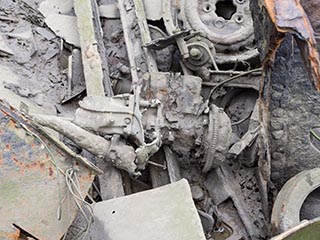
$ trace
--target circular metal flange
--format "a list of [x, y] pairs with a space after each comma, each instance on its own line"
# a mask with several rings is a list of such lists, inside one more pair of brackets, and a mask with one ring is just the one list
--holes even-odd
[[214, 46], [210, 41], [202, 37], [198, 36], [188, 40], [186, 43], [190, 55], [189, 58], [185, 59], [184, 62], [187, 67], [192, 70], [198, 70], [203, 66], [207, 65], [208, 64], [213, 64], [214, 58], [216, 54]]
[[222, 108], [220, 108], [215, 105], [211, 105], [209, 115], [209, 124], [206, 145], [206, 150], [205, 155], [203, 159], [204, 163], [203, 170], [201, 170], [205, 173], [211, 170], [211, 169], [219, 167], [224, 162], [226, 158], [226, 154], [230, 146], [231, 141], [231, 137], [232, 131], [230, 119], [227, 115]]
[[254, 45], [254, 35], [253, 22], [250, 10], [250, 0], [182, 0], [180, 4], [180, 13], [179, 15], [180, 21], [184, 26], [181, 27], [190, 28], [198, 32], [204, 37], [210, 40], [215, 46], [218, 55], [217, 60], [218, 63], [229, 63], [239, 61], [245, 61], [258, 55], [258, 52]]
[[289, 180], [282, 188], [277, 197], [273, 207], [271, 219], [272, 229], [273, 227], [273, 233], [277, 234], [286, 231], [300, 223], [300, 211], [302, 206], [308, 195], [316, 189], [320, 187], [320, 168], [315, 168], [315, 169], [303, 171], [298, 174]]

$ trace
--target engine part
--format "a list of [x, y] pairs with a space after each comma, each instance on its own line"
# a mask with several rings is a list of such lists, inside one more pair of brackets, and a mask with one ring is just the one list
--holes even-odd
[[213, 65], [214, 69], [218, 71], [218, 67], [216, 63], [215, 58], [216, 52], [213, 43], [206, 39], [199, 36], [187, 40], [186, 44], [190, 55], [188, 58], [184, 59], [184, 62], [189, 69], [194, 70], [198, 70], [206, 65]]
[[226, 158], [226, 154], [230, 145], [231, 135], [232, 132], [230, 119], [223, 110], [212, 104], [209, 115], [209, 124], [206, 144], [207, 146], [205, 155], [203, 159], [204, 163], [203, 172], [207, 172], [213, 168], [217, 168], [223, 163]]
[[75, 115], [74, 123], [83, 128], [96, 133], [102, 136], [109, 134], [118, 134], [133, 138], [138, 145], [142, 145], [144, 142], [144, 133], [142, 123], [142, 116], [140, 110], [136, 108], [135, 96], [128, 94], [114, 96], [113, 98], [94, 96], [96, 97], [87, 97], [78, 103], [80, 107], [76, 112]]
[[101, 159], [107, 158], [111, 160], [114, 165], [121, 169], [123, 169], [133, 175], [137, 175], [136, 168], [134, 161], [136, 156], [134, 152], [134, 148], [123, 143], [116, 135], [109, 141], [104, 138], [94, 134], [90, 132], [67, 120], [58, 117], [35, 114], [33, 117], [34, 122], [40, 125], [48, 127], [55, 130], [68, 138], [81, 147], [85, 149]]
[[230, 63], [246, 61], [259, 55], [254, 43], [253, 26], [249, 3], [250, 5], [250, 0], [212, 0], [208, 1], [202, 0], [182, 0], [179, 6], [180, 10], [179, 17], [179, 21], [182, 28], [191, 29], [197, 32], [202, 36], [210, 40], [215, 46], [217, 53], [215, 60], [219, 64]]
[[271, 222], [274, 234], [278, 234], [286, 231], [300, 223], [300, 211], [303, 204], [308, 195], [320, 186], [320, 168], [316, 168], [311, 170], [306, 170], [301, 172], [292, 178], [284, 185], [279, 193], [273, 206], [272, 214], [271, 218]]

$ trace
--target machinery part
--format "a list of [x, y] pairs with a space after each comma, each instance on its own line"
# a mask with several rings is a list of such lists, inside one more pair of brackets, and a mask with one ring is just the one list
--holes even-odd
[[162, 144], [160, 133], [155, 134], [157, 135], [155, 139], [152, 143], [146, 144], [140, 147], [136, 150], [137, 160], [136, 162], [139, 169], [144, 169], [147, 162], [149, 158], [159, 150]]
[[249, 0], [192, 0], [184, 0], [180, 2], [180, 10], [179, 19], [184, 28], [190, 28], [199, 33], [204, 37], [208, 38], [211, 42], [215, 44], [217, 55], [216, 60], [218, 64], [246, 61], [254, 57], [258, 56], [258, 52], [254, 44], [253, 23], [249, 6], [250, 2]]
[[98, 134], [102, 136], [109, 134], [118, 134], [133, 138], [134, 140], [139, 146], [144, 144], [144, 132], [141, 119], [142, 117], [139, 108], [139, 103], [137, 103], [139, 109], [137, 109], [134, 95], [126, 94], [121, 95], [117, 95], [111, 98], [98, 96], [87, 97], [78, 103], [80, 107], [76, 112], [75, 115], [74, 123], [79, 126], [87, 130]]
[[[0, 211], [2, 216], [0, 219], [0, 239], [18, 239], [20, 228], [38, 239], [56, 240], [61, 238], [71, 224], [78, 210], [77, 206], [78, 202], [69, 191], [64, 175], [68, 169], [73, 169], [76, 173], [77, 177], [73, 181], [79, 181], [78, 187], [82, 194], [86, 194], [91, 186], [94, 176], [94, 172], [83, 163], [88, 160], [76, 155], [66, 151], [66, 146], [62, 147], [62, 143], [56, 144], [55, 140], [33, 124], [30, 120], [25, 118], [11, 107], [4, 104], [0, 101], [0, 174], [1, 178], [0, 185]], [[81, 158], [83, 161], [77, 161]]]
[[114, 135], [111, 140], [111, 142], [108, 154], [107, 153], [107, 158], [112, 161], [113, 165], [120, 169], [126, 170], [128, 173], [134, 176], [139, 176], [140, 174], [141, 173], [135, 171], [137, 167], [135, 163], [136, 155], [134, 151], [134, 147], [126, 145], [124, 142], [120, 141], [120, 136], [118, 135]]
[[147, 45], [147, 47], [153, 49], [155, 52], [156, 63], [157, 63], [159, 71], [164, 72], [169, 72], [171, 68], [174, 49], [174, 48], [171, 43], [175, 42], [175, 36], [168, 37], [166, 33], [165, 33], [159, 28], [155, 26], [151, 25], [149, 25], [150, 33], [153, 40], [150, 45]]
[[139, 25], [141, 41], [142, 41], [142, 47], [144, 51], [149, 72], [157, 72], [158, 70], [157, 64], [155, 60], [154, 53], [155, 52], [153, 52], [145, 46], [151, 42], [151, 37], [150, 32], [147, 21], [144, 8], [144, 4], [142, 0], [133, 0], [138, 25]]
[[[169, 36], [164, 35], [159, 38], [155, 39], [150, 42], [146, 44], [146, 48], [147, 47], [154, 50], [160, 50], [165, 48], [171, 45], [176, 42], [176, 39], [179, 38], [187, 36], [190, 32], [190, 30], [184, 30]], [[149, 25], [150, 29], [152, 28], [153, 29], [160, 30], [162, 33], [162, 30], [158, 29], [155, 27], [151, 25]], [[151, 34], [152, 36], [152, 33]]]
[[48, 127], [53, 129], [57, 131], [71, 140], [78, 145], [83, 148], [102, 159], [106, 158], [112, 161], [115, 166], [128, 172], [133, 175], [137, 175], [136, 168], [134, 161], [136, 156], [133, 147], [128, 146], [119, 140], [119, 137], [114, 136], [111, 140], [111, 142], [107, 140], [102, 137], [89, 132], [75, 124], [67, 120], [58, 117], [52, 116], [41, 115], [33, 115], [33, 120], [40, 125]]
[[186, 42], [189, 53], [190, 56], [186, 59], [184, 59], [184, 62], [187, 67], [192, 70], [198, 70], [202, 67], [211, 63], [216, 71], [217, 69], [218, 71], [218, 66], [216, 65], [215, 58], [216, 52], [213, 43], [212, 43], [208, 40], [199, 36], [190, 39]]
[[[178, 26], [176, 19], [177, 5], [176, 7], [175, 1], [169, 0], [162, 0], [162, 15], [166, 29], [169, 35], [169, 36], [174, 35], [180, 35], [179, 33], [182, 31]], [[184, 39], [182, 36], [178, 36], [176, 40], [178, 48], [179, 48], [182, 58], [185, 59], [189, 57], [189, 53]]]
[[294, 227], [300, 223], [300, 211], [302, 206], [308, 195], [320, 186], [320, 168], [316, 168], [311, 170], [306, 170], [301, 172], [289, 180], [282, 188], [277, 197], [273, 207], [271, 219], [272, 229], [273, 227], [273, 233], [278, 234], [288, 230], [293, 227]]
[[229, 118], [223, 110], [214, 105], [211, 105], [209, 116], [209, 125], [207, 137], [207, 147], [205, 155], [203, 160], [204, 162], [203, 172], [207, 172], [213, 168], [217, 168], [225, 161], [227, 152], [231, 142], [231, 136], [232, 132], [231, 123]]

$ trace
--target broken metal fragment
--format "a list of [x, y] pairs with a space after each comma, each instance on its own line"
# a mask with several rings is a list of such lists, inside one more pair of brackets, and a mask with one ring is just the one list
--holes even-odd
[[[290, 33], [294, 34], [297, 43], [300, 49], [301, 55], [304, 61], [310, 80], [318, 91], [320, 91], [320, 64], [319, 55], [316, 46], [316, 42], [313, 29], [305, 12], [299, 1], [291, 0], [286, 1], [276, 0], [259, 0], [259, 4], [253, 3], [252, 8], [256, 13], [260, 10], [260, 14], [264, 15], [261, 31], [263, 35], [262, 41], [266, 42], [262, 45], [262, 54], [265, 62], [273, 61], [276, 51], [280, 45], [286, 33]], [[273, 25], [276, 31], [265, 27], [270, 21]], [[255, 25], [261, 24], [261, 21], [256, 21]]]
[[63, 39], [68, 43], [76, 47], [80, 47], [80, 41], [76, 26], [77, 26], [77, 18], [73, 16], [64, 15], [60, 14], [56, 14], [52, 13], [46, 17], [45, 21], [48, 26], [55, 34]]
[[85, 79], [83, 70], [83, 66], [81, 56], [81, 51], [78, 49], [74, 49], [71, 56], [69, 56], [68, 61], [68, 88], [66, 93], [64, 94], [61, 102], [64, 103], [68, 102], [68, 101], [73, 99], [78, 96], [85, 91], [86, 87], [85, 86]]
[[198, 213], [193, 202], [189, 185], [187, 181], [185, 179], [162, 187], [115, 199], [96, 203], [93, 210], [94, 214], [94, 221], [89, 236], [93, 239], [104, 239], [107, 235], [109, 240], [125, 240], [129, 239], [150, 240], [160, 240], [164, 239], [169, 240], [204, 240], [205, 238]]
[[168, 172], [170, 180], [171, 183], [176, 182], [182, 179], [178, 161], [175, 154], [170, 148], [170, 147], [166, 145], [164, 146], [163, 147], [166, 161], [167, 165]]
[[[85, 196], [92, 182], [94, 172], [85, 166], [83, 162], [77, 161], [77, 156], [67, 151], [65, 146], [60, 145], [52, 138], [19, 113], [9, 106], [0, 101], [0, 175], [1, 179], [0, 184], [0, 239], [12, 239], [17, 240], [19, 237], [20, 228], [38, 239], [56, 240], [61, 238], [72, 222], [78, 209], [76, 204], [80, 204], [70, 192], [70, 188], [67, 186], [65, 173], [70, 170], [77, 174], [72, 177], [73, 181], [78, 181], [79, 184], [70, 186], [80, 199], [80, 194]], [[73, 188], [78, 188], [78, 192]], [[18, 226], [18, 229], [12, 226]], [[78, 156], [78, 160], [82, 157]]]

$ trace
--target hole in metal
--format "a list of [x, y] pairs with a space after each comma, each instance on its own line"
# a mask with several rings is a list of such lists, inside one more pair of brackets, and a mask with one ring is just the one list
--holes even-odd
[[216, 12], [217, 16], [221, 17], [227, 20], [230, 20], [234, 13], [236, 13], [236, 6], [234, 5], [232, 0], [221, 0], [216, 3]]
[[209, 13], [207, 12], [211, 12], [213, 8], [212, 9], [212, 5], [208, 3], [206, 3], [203, 7], [203, 11]]

